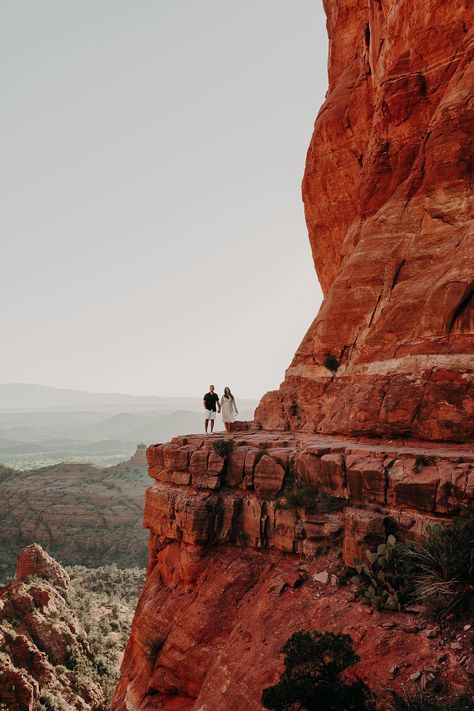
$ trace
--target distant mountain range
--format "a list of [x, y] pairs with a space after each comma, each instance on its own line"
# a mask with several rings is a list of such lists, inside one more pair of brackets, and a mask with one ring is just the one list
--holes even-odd
[[[202, 397], [190, 398], [171, 398], [136, 396], [121, 394], [93, 393], [20, 383], [16, 384], [0, 384], [0, 463], [23, 469], [49, 465], [63, 461], [90, 461], [102, 466], [115, 464], [132, 455], [138, 442], [148, 444], [166, 441], [177, 435], [203, 431]], [[238, 399], [239, 419], [252, 419], [257, 400]], [[215, 429], [224, 430], [219, 418]]]
[[[119, 393], [99, 393], [68, 389], [61, 389], [42, 385], [23, 383], [0, 384], [0, 411], [44, 409], [95, 409], [99, 408], [128, 409], [142, 408], [155, 409], [193, 409], [197, 406], [201, 407], [201, 397], [179, 397], [137, 396]], [[251, 403], [253, 407], [257, 401], [252, 399], [245, 399], [243, 403]]]

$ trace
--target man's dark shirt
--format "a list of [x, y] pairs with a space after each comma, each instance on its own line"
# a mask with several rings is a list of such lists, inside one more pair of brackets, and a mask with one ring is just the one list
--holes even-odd
[[219, 396], [215, 393], [211, 393], [209, 392], [205, 394], [203, 399], [207, 410], [214, 412], [216, 412], [216, 403], [218, 402], [219, 398]]

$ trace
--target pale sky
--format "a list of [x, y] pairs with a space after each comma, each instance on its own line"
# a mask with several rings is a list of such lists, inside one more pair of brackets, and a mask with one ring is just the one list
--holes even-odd
[[238, 397], [259, 397], [282, 382], [285, 370], [321, 303], [321, 293], [311, 261], [300, 188], [312, 127], [327, 88], [325, 20], [321, 0], [55, 0], [0, 0], [1, 127], [0, 196], [1, 257], [0, 382], [27, 382], [80, 389], [169, 396], [201, 396], [212, 381], [220, 392], [227, 383]]

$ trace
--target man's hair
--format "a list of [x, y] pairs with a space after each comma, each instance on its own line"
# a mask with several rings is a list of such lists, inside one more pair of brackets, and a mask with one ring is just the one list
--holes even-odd
[[209, 389], [214, 388], [215, 388], [215, 386], [211, 384], [209, 387]]

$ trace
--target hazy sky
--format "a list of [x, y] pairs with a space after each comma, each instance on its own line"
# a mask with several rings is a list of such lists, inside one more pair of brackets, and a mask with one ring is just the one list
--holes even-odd
[[321, 0], [80, 0], [0, 0], [1, 122], [0, 194], [1, 262], [0, 382], [32, 382], [60, 387], [171, 396], [201, 395], [212, 381], [219, 391], [228, 383], [237, 395], [258, 397], [278, 385], [322, 298], [312, 264], [299, 189], [314, 119], [325, 94], [327, 41]]

